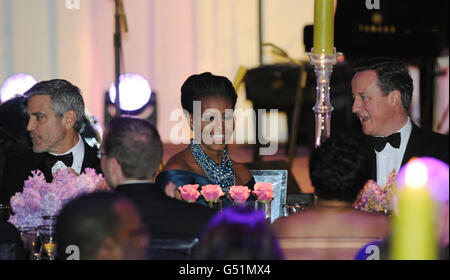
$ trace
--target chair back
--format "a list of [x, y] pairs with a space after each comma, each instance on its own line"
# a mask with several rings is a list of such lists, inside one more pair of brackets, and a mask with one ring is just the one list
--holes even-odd
[[360, 249], [370, 242], [381, 240], [377, 237], [301, 237], [297, 238], [280, 238], [279, 240], [281, 249], [286, 260], [353, 260]]
[[199, 240], [198, 238], [187, 238], [183, 239], [179, 238], [151, 238], [148, 253], [148, 259], [153, 260], [188, 260], [192, 259], [193, 253], [197, 246], [198, 246]]

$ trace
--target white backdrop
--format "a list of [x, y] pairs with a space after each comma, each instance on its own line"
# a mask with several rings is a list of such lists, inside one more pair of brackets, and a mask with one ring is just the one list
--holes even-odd
[[[124, 72], [136, 72], [148, 79], [157, 95], [158, 119], [157, 125], [164, 142], [169, 142], [170, 129], [176, 124], [169, 121], [170, 113], [181, 106], [179, 99], [181, 85], [189, 75], [206, 71], [226, 76], [233, 82], [239, 66], [253, 67], [258, 65], [258, 21], [257, 0], [123, 0], [128, 21], [129, 33], [123, 35]], [[104, 113], [104, 95], [114, 78], [114, 49], [113, 44], [114, 22], [114, 0], [80, 0], [79, 9], [67, 9], [65, 0], [0, 0], [0, 84], [11, 74], [22, 72], [31, 74], [38, 80], [57, 78], [67, 79], [81, 88], [87, 109], [103, 123]], [[303, 33], [304, 26], [313, 23], [314, 0], [263, 0], [263, 41], [274, 43], [284, 49], [294, 58], [304, 58]], [[436, 120], [444, 120], [439, 128], [441, 132], [448, 133], [448, 61], [448, 55], [440, 63], [446, 74], [439, 79], [436, 114]], [[269, 49], [265, 49], [263, 63], [279, 62], [280, 58], [271, 54]], [[251, 106], [245, 99], [245, 93], [241, 88], [237, 107], [246, 108]], [[286, 128], [280, 123], [282, 131], [279, 136], [286, 138]]]
[[[251, 67], [258, 65], [258, 21], [257, 0], [125, 0], [124, 4], [130, 32], [123, 35], [124, 72], [136, 72], [148, 79], [157, 94], [158, 125], [163, 141], [167, 142], [173, 123], [169, 122], [170, 111], [180, 107], [179, 97], [181, 85], [189, 75], [206, 71], [226, 76], [233, 81], [240, 65]], [[0, 84], [11, 74], [22, 72], [31, 74], [38, 80], [57, 78], [67, 79], [81, 88], [85, 101], [87, 110], [103, 122], [103, 107], [104, 93], [114, 78], [114, 51], [113, 44], [114, 22], [114, 0], [80, 0], [80, 9], [67, 9], [65, 0], [0, 0]], [[263, 39], [276, 44], [288, 51], [291, 56], [298, 58], [304, 55], [302, 33], [304, 26], [313, 22], [313, 0], [265, 0], [263, 17], [264, 27]], [[271, 62], [278, 58], [268, 54], [264, 56], [264, 62]]]

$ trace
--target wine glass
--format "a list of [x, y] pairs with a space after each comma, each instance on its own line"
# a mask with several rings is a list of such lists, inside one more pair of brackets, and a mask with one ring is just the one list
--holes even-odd
[[49, 225], [45, 225], [40, 227], [39, 228], [39, 237], [41, 241], [42, 247], [43, 250], [48, 257], [49, 260], [54, 260], [56, 255], [56, 246], [57, 248], [55, 230], [54, 226]]
[[36, 228], [30, 227], [21, 227], [18, 229], [24, 245], [25, 253], [25, 255], [27, 259], [32, 260], [34, 256], [35, 252], [35, 248], [36, 242], [37, 232]]

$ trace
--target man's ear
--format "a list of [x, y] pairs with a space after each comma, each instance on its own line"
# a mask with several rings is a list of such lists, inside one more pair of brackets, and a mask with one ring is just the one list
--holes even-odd
[[74, 110], [70, 110], [65, 113], [64, 114], [62, 118], [62, 124], [64, 128], [69, 129], [73, 128], [76, 122], [77, 118], [76, 112]]
[[114, 187], [120, 184], [122, 180], [123, 172], [122, 174], [122, 169], [117, 159], [113, 157], [108, 157], [107, 155], [107, 159], [102, 160], [102, 168], [105, 168], [104, 173], [109, 174], [109, 178], [108, 179], [112, 185], [111, 187]]
[[401, 94], [399, 90], [393, 90], [390, 94], [389, 92], [388, 101], [389, 99], [389, 104], [393, 107], [399, 106], [403, 106], [401, 96]]

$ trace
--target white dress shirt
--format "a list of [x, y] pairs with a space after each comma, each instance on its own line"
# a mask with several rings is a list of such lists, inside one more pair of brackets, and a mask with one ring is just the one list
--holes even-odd
[[411, 132], [412, 126], [409, 116], [406, 124], [398, 131], [401, 135], [401, 141], [399, 149], [393, 148], [388, 142], [383, 150], [379, 152], [375, 151], [376, 155], [377, 173], [377, 183], [379, 186], [383, 186], [386, 184], [389, 173], [394, 169], [398, 172], [401, 166], [402, 161]]
[[[79, 140], [78, 143], [67, 152], [63, 154], [59, 154], [51, 153], [50, 154], [57, 156], [59, 156], [71, 153], [73, 154], [73, 160], [71, 168], [73, 168], [76, 173], [80, 174], [84, 157], [85, 148], [83, 142], [82, 137], [79, 133], [78, 136]], [[52, 168], [52, 174], [55, 174], [57, 170], [63, 168], [67, 168], [67, 166], [61, 161], [57, 161], [53, 167]]]

